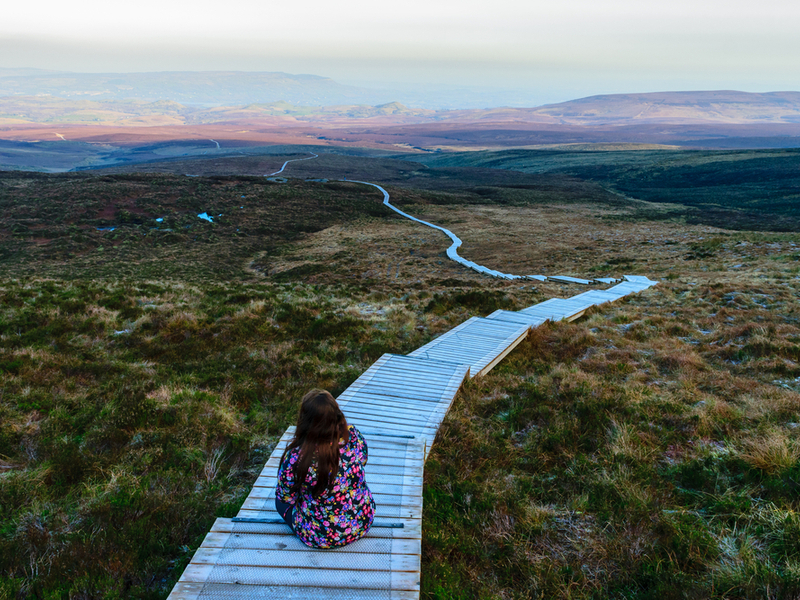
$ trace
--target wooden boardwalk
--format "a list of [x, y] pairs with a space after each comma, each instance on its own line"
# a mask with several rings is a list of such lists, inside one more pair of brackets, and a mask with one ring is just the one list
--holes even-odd
[[530, 329], [548, 320], [575, 320], [592, 306], [608, 303], [656, 284], [645, 277], [631, 277], [607, 290], [590, 291], [570, 298], [548, 300], [520, 311], [497, 310], [486, 318], [473, 317], [406, 356], [385, 354], [360, 376], [338, 399], [348, 421], [361, 429], [370, 450], [366, 476], [377, 505], [374, 525], [365, 537], [348, 546], [331, 550], [314, 550], [302, 544], [280, 518], [273, 506], [280, 458], [295, 430], [290, 427], [279, 441], [238, 514], [234, 519], [218, 518], [171, 593], [170, 600], [211, 600], [265, 598], [280, 600], [320, 600], [328, 598], [354, 600], [411, 600], [419, 598], [423, 468], [435, 436], [464, 379], [484, 375], [527, 336]]

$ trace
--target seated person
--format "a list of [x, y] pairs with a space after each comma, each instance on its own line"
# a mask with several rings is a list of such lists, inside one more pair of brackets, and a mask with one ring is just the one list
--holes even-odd
[[303, 396], [295, 434], [284, 453], [279, 467], [276, 494], [276, 509], [302, 542], [314, 548], [331, 548], [348, 544], [364, 536], [372, 525], [376, 505], [365, 481], [364, 467], [368, 458], [366, 442], [355, 426], [349, 425], [333, 396], [327, 391], [315, 389]]

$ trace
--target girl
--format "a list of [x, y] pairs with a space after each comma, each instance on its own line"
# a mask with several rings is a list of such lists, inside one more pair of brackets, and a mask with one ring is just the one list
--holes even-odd
[[295, 434], [284, 453], [279, 467], [276, 494], [276, 509], [302, 542], [311, 547], [328, 548], [346, 545], [364, 536], [374, 520], [375, 505], [372, 495], [365, 482], [364, 467], [367, 462], [367, 446], [360, 432], [353, 426], [348, 424], [336, 401], [330, 393], [323, 390], [313, 389], [303, 397]]

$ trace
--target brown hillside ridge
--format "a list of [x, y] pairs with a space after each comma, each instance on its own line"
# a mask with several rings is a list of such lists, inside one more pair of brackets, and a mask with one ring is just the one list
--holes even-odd
[[[385, 102], [386, 93], [345, 86], [323, 77], [277, 73], [238, 73], [234, 72], [87, 74], [5, 69], [0, 74], [0, 141], [75, 141], [123, 146], [172, 140], [216, 140], [229, 149], [234, 146], [285, 144], [373, 148], [394, 151], [425, 151], [518, 148], [568, 144], [658, 144], [714, 148], [795, 147], [800, 136], [800, 92], [690, 91], [600, 95], [532, 108], [500, 107], [481, 109], [437, 110], [408, 106], [398, 101]], [[0, 168], [22, 168], [19, 157], [5, 161], [0, 155]]]
[[760, 94], [734, 91], [700, 91], [696, 92], [666, 92], [639, 94], [622, 94], [594, 96], [541, 107], [534, 109], [537, 114], [551, 116], [563, 123], [580, 124], [599, 124], [635, 122], [685, 123], [721, 123], [734, 124], [757, 123], [800, 123], [800, 92], [776, 92]]
[[163, 100], [152, 102], [140, 100], [116, 101], [63, 98], [52, 96], [0, 96], [0, 124], [27, 122], [34, 123], [77, 123], [112, 126], [143, 125], [168, 117], [183, 124], [201, 124], [277, 118], [283, 123], [326, 123], [344, 126], [353, 120], [367, 119], [382, 124], [449, 122], [467, 123], [566, 124], [592, 126], [633, 122], [743, 124], [766, 123], [800, 123], [800, 92], [751, 93], [734, 91], [702, 91], [599, 95], [533, 108], [516, 108], [502, 107], [486, 109], [436, 110], [408, 107], [397, 101], [378, 105], [342, 104], [319, 106], [294, 105], [285, 101], [242, 105], [221, 104], [210, 108], [194, 106]]

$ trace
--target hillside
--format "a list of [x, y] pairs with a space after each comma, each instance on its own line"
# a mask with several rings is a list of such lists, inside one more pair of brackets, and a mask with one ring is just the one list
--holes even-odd
[[[296, 418], [297, 400], [310, 386], [340, 392], [384, 352], [406, 353], [473, 315], [523, 307], [576, 290], [559, 284], [489, 280], [446, 259], [444, 235], [396, 216], [380, 204], [380, 194], [359, 184], [317, 180], [345, 170], [365, 178], [370, 172], [404, 185], [388, 188], [403, 210], [449, 228], [464, 240], [463, 255], [497, 269], [595, 276], [638, 273], [661, 280], [656, 288], [575, 322], [545, 324], [486, 377], [462, 387], [433, 447], [425, 472], [422, 597], [435, 598], [756, 598], [768, 587], [777, 597], [794, 598], [800, 589], [800, 522], [798, 511], [800, 392], [798, 234], [731, 230], [687, 221], [677, 207], [635, 202], [571, 177], [459, 168], [428, 169], [405, 161], [332, 156], [295, 164], [297, 179], [271, 181], [243, 174], [188, 177], [173, 173], [0, 174], [0, 301], [0, 369], [3, 379], [0, 419], [0, 597], [164, 598], [216, 516], [235, 515], [280, 435]], [[289, 156], [247, 157], [240, 169], [275, 170]]]
[[563, 123], [590, 125], [619, 124], [639, 122], [678, 123], [722, 123], [733, 124], [756, 123], [800, 123], [800, 92], [751, 93], [736, 91], [693, 91], [689, 92], [668, 92], [633, 94], [600, 95], [539, 107], [534, 110], [535, 114], [552, 117]]
[[121, 73], [79, 73], [50, 71], [46, 72], [8, 70], [0, 72], [0, 96], [29, 96], [44, 95], [69, 99], [89, 99], [103, 101], [136, 100], [150, 102], [165, 100], [196, 105], [212, 106], [284, 101], [300, 105], [313, 105], [380, 103], [393, 100], [383, 93], [340, 84], [329, 78], [312, 75], [298, 75], [274, 72], [208, 71]]

